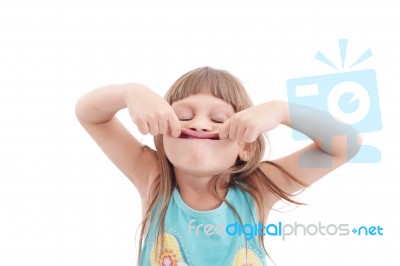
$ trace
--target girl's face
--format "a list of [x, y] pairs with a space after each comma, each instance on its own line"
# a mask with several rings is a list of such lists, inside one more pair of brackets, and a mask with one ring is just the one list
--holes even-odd
[[219, 140], [219, 129], [224, 121], [231, 117], [234, 113], [233, 107], [225, 101], [210, 95], [201, 93], [202, 94], [196, 94], [175, 102], [171, 105], [181, 123], [182, 132], [180, 138], [175, 138], [168, 134], [163, 135], [165, 153], [170, 162], [174, 165], [175, 172], [180, 172], [197, 176], [209, 176], [221, 173], [234, 165], [240, 150], [242, 146], [235, 142], [228, 139]]

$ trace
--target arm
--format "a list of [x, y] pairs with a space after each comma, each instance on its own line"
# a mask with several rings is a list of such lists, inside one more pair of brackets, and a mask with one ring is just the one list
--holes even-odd
[[101, 87], [94, 90], [84, 95], [78, 100], [75, 110], [77, 118], [83, 127], [95, 141], [109, 158], [132, 182], [136, 187], [142, 197], [147, 195], [152, 181], [159, 173], [157, 156], [155, 152], [149, 149], [142, 149], [141, 143], [135, 138], [130, 133], [120, 122], [115, 115], [121, 109], [127, 108], [134, 122], [143, 134], [150, 133], [154, 135], [161, 133], [165, 133], [168, 128], [160, 129], [158, 125], [166, 125], [169, 120], [174, 133], [178, 135], [176, 123], [179, 125], [179, 120], [175, 117], [172, 108], [162, 98], [142, 84], [131, 83], [129, 84], [120, 84]]
[[[281, 123], [308, 136], [314, 142], [309, 145], [289, 155], [273, 161], [306, 184], [310, 185], [345, 163], [357, 154], [359, 150], [361, 142], [361, 137], [353, 127], [336, 121], [330, 114], [319, 110], [291, 103], [281, 102], [277, 102], [279, 113], [281, 113]], [[287, 175], [272, 165], [263, 164], [262, 169], [284, 190], [289, 193], [293, 193], [305, 187], [303, 187], [287, 177]]]
[[[299, 105], [292, 104], [282, 101], [273, 101], [252, 107], [237, 113], [226, 122], [221, 133], [228, 136], [230, 125], [235, 124], [239, 124], [237, 132], [243, 132], [232, 138], [244, 143], [253, 142], [261, 133], [274, 129], [280, 124], [288, 126], [306, 135], [312, 139], [313, 143], [289, 155], [273, 161], [304, 183], [310, 185], [349, 160], [358, 152], [361, 142], [361, 138], [358, 133], [351, 126], [340, 123], [333, 119], [330, 114], [322, 111]], [[289, 178], [286, 173], [270, 164], [261, 163], [260, 167], [264, 173], [282, 189], [289, 193], [293, 193], [303, 188], [300, 184], [298, 184]], [[273, 203], [278, 200], [275, 196], [269, 200]]]

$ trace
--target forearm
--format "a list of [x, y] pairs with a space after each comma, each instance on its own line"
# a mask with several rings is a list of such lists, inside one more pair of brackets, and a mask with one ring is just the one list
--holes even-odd
[[329, 113], [319, 110], [301, 105], [279, 101], [280, 108], [282, 116], [282, 124], [290, 127], [295, 130], [300, 132], [312, 139], [317, 144], [320, 149], [329, 154], [334, 155], [341, 155], [345, 154], [352, 158], [358, 151], [361, 139], [357, 131], [349, 125], [336, 121]]
[[103, 123], [109, 121], [118, 111], [127, 107], [126, 102], [127, 95], [136, 94], [134, 93], [140, 94], [139, 90], [147, 89], [144, 85], [136, 83], [128, 83], [126, 84], [118, 84], [101, 87], [91, 91], [80, 98], [77, 103], [75, 108], [76, 116], [80, 121], [90, 123]]

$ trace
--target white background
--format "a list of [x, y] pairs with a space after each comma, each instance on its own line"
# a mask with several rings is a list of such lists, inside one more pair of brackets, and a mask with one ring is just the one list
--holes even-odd
[[[3, 0], [0, 4], [0, 265], [18, 266], [69, 265], [135, 265], [136, 257], [135, 234], [141, 214], [138, 194], [134, 187], [105, 156], [75, 120], [74, 105], [81, 95], [99, 86], [134, 81], [144, 83], [163, 95], [172, 83], [186, 71], [205, 65], [226, 69], [241, 79], [256, 103], [276, 99], [286, 99], [285, 81], [290, 78], [333, 73], [338, 72], [313, 59], [319, 49], [338, 65], [340, 61], [338, 39], [349, 39], [348, 60], [353, 61], [370, 47], [375, 55], [354, 69], [376, 69], [383, 124], [383, 131], [364, 134], [364, 142], [380, 148], [383, 162], [376, 164], [347, 164], [317, 183], [298, 199], [310, 204], [285, 213], [271, 213], [270, 222], [339, 223], [384, 227], [384, 236], [344, 237], [292, 237], [285, 241], [272, 237], [267, 238], [267, 250], [278, 265], [398, 265], [399, 236], [397, 184], [400, 173], [398, 166], [399, 132], [398, 121], [398, 70], [400, 39], [398, 32], [399, 8], [396, 1], [144, 1], [113, 0]], [[272, 149], [271, 158], [276, 158], [305, 144], [291, 140], [290, 130], [280, 127], [271, 133]], [[117, 114], [137, 137], [141, 138], [124, 110]], [[146, 136], [143, 141], [150, 144], [151, 137]]]

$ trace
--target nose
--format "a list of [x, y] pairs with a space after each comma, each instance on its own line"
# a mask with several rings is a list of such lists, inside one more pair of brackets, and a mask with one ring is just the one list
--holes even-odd
[[213, 128], [210, 122], [207, 118], [198, 116], [194, 117], [187, 126], [189, 129], [197, 131], [212, 131], [213, 129]]

